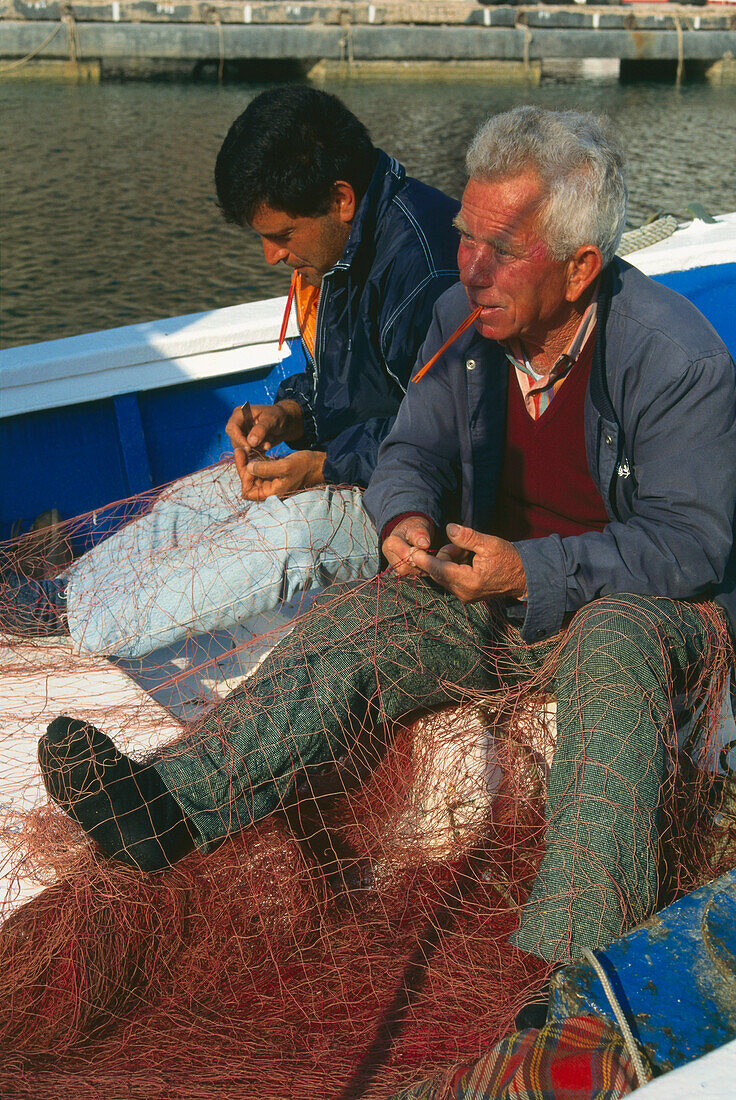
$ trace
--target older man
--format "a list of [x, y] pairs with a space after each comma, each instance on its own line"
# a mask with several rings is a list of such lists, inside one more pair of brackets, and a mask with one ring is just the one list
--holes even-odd
[[[615, 257], [627, 206], [621, 154], [601, 123], [588, 116], [521, 108], [487, 122], [468, 153], [469, 179], [459, 217], [461, 283], [441, 297], [418, 367], [448, 346], [422, 378], [417, 370], [366, 495], [394, 573], [314, 609], [250, 680], [214, 710], [202, 726], [143, 766], [119, 754], [108, 737], [79, 721], [57, 718], [40, 744], [40, 757], [48, 792], [113, 855], [148, 869], [160, 867], [196, 845], [205, 851], [270, 812], [292, 793], [296, 774], [364, 745], [366, 731], [472, 691], [510, 687], [534, 675], [557, 695], [558, 740], [548, 786], [546, 851], [516, 934], [517, 945], [552, 961], [608, 941], [653, 911], [657, 893], [658, 815], [671, 721], [671, 697], [692, 683], [735, 613], [736, 387], [733, 362], [717, 335], [694, 307]], [[476, 326], [456, 336], [472, 309]]]
[[[78, 560], [65, 577], [41, 580], [14, 575], [0, 583], [0, 629], [35, 634], [70, 632], [77, 648], [135, 659], [196, 632], [231, 628], [251, 616], [272, 610], [310, 586], [375, 575], [380, 563], [376, 532], [362, 505], [362, 492], [374, 469], [379, 446], [394, 420], [438, 297], [457, 280], [457, 234], [451, 223], [459, 205], [443, 193], [410, 177], [396, 160], [374, 146], [365, 127], [335, 95], [293, 83], [260, 93], [233, 123], [217, 156], [215, 179], [220, 207], [227, 220], [260, 236], [266, 262], [291, 269], [301, 338], [292, 353], [301, 369], [280, 384], [274, 404], [236, 408], [227, 425], [236, 461], [179, 481], [162, 493], [149, 513], [131, 523]], [[275, 459], [263, 453], [286, 441], [294, 450]]]

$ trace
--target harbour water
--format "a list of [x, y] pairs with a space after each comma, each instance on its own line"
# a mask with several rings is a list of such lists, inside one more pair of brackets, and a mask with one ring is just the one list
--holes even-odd
[[[288, 272], [265, 267], [257, 237], [225, 224], [217, 211], [212, 180], [214, 158], [231, 121], [265, 85], [243, 84], [123, 82], [81, 85], [27, 83], [4, 85], [0, 124], [0, 155], [5, 175], [2, 222], [3, 250], [0, 292], [0, 346], [17, 345], [161, 317], [215, 308], [286, 292]], [[615, 120], [630, 157], [631, 226], [659, 209], [685, 216], [687, 204], [697, 200], [714, 213], [736, 209], [736, 87], [724, 85], [619, 84], [614, 75], [547, 79], [539, 85], [331, 80], [323, 86], [341, 96], [368, 126], [376, 143], [399, 158], [411, 173], [459, 197], [464, 183], [463, 150], [476, 127], [487, 115], [524, 102], [607, 113]]]

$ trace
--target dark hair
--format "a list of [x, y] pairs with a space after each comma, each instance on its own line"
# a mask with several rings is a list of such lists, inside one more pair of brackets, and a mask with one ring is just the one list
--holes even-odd
[[263, 204], [295, 216], [313, 217], [326, 213], [330, 206], [335, 181], [342, 180], [351, 183], [359, 202], [367, 188], [378, 156], [366, 128], [336, 96], [307, 86], [293, 84], [267, 90], [255, 98], [232, 125], [220, 149], [215, 166], [215, 180], [219, 205], [226, 220], [241, 225], [246, 224]]

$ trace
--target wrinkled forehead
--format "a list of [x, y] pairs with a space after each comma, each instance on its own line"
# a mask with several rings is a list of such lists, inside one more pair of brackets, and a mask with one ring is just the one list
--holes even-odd
[[461, 231], [477, 237], [503, 238], [513, 238], [521, 234], [525, 236], [535, 231], [540, 211], [547, 197], [545, 189], [536, 173], [523, 173], [519, 175], [489, 180], [475, 177], [470, 177], [463, 194], [461, 208], [455, 223]]

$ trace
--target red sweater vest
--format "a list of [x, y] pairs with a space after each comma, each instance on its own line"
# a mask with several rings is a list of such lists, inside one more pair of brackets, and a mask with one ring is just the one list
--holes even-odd
[[584, 427], [584, 406], [595, 341], [592, 337], [566, 379], [538, 420], [534, 421], [527, 412], [514, 370], [510, 367], [504, 449], [493, 528], [494, 533], [510, 541], [543, 537], [555, 533], [564, 537], [604, 528], [609, 521], [602, 499], [590, 475], [586, 458]]

